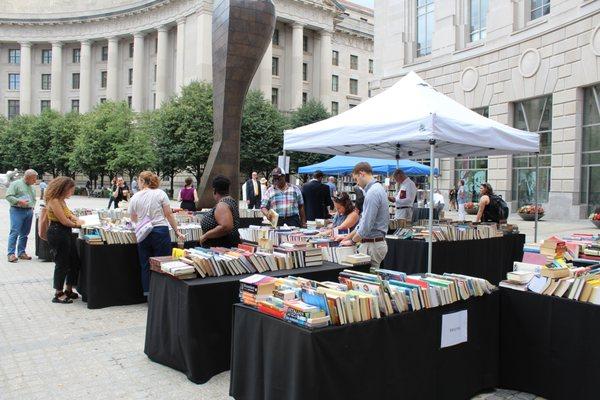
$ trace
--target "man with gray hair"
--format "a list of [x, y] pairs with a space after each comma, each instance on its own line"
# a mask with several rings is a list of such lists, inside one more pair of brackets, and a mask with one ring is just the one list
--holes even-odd
[[13, 263], [18, 261], [18, 259], [27, 260], [31, 260], [31, 258], [26, 252], [26, 247], [29, 233], [31, 229], [33, 215], [33, 211], [36, 201], [36, 197], [35, 192], [32, 186], [36, 183], [38, 176], [37, 172], [32, 169], [28, 169], [24, 174], [23, 178], [13, 181], [7, 190], [5, 198], [10, 204], [10, 231], [8, 239], [8, 261]]

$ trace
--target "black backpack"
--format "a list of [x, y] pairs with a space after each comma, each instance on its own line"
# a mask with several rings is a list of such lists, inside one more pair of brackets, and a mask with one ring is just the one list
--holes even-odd
[[500, 196], [493, 194], [495, 195], [488, 195], [490, 202], [488, 206], [487, 205], [484, 211], [485, 213], [485, 220], [499, 223], [499, 222], [507, 219], [509, 214], [509, 209], [507, 203]]

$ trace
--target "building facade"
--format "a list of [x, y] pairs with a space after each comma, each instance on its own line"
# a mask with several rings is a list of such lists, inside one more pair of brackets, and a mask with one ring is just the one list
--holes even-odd
[[[181, 87], [195, 80], [211, 82], [212, 78], [212, 0], [51, 0], [51, 8], [44, 0], [3, 0], [0, 5], [0, 114], [11, 118], [20, 114], [38, 114], [47, 107], [62, 112], [86, 112], [104, 100], [125, 100], [137, 111], [151, 110], [179, 91]], [[310, 98], [320, 99], [332, 112], [341, 112], [368, 97], [368, 81], [372, 79], [373, 57], [373, 11], [352, 4], [328, 0], [276, 0], [277, 30], [252, 83], [253, 88], [259, 89], [283, 111], [292, 111]], [[334, 65], [336, 52], [340, 61]]]
[[[600, 204], [600, 1], [594, 0], [377, 0], [375, 11], [375, 78], [371, 83], [371, 90], [377, 93], [392, 85], [410, 70], [414, 70], [438, 90], [479, 113], [516, 128], [540, 133], [540, 201], [550, 217], [567, 220], [585, 217]], [[445, 195], [458, 179], [466, 178], [469, 191], [478, 190], [478, 184], [486, 180], [510, 203], [512, 212], [521, 205], [533, 203], [535, 190], [535, 155], [437, 159], [441, 169], [439, 185]]]

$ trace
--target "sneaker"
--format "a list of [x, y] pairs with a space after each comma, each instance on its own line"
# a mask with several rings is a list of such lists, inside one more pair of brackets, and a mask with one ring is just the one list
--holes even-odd
[[32, 258], [32, 257], [28, 255], [28, 254], [24, 252], [19, 255], [19, 259], [26, 260], [31, 260]]
[[14, 254], [10, 254], [9, 256], [8, 254], [8, 261], [12, 263], [16, 263], [18, 260], [18, 259]]

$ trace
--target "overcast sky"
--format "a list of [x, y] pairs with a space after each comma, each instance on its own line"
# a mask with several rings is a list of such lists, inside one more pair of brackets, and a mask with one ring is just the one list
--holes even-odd
[[365, 6], [372, 8], [374, 7], [374, 0], [350, 0], [351, 2]]

